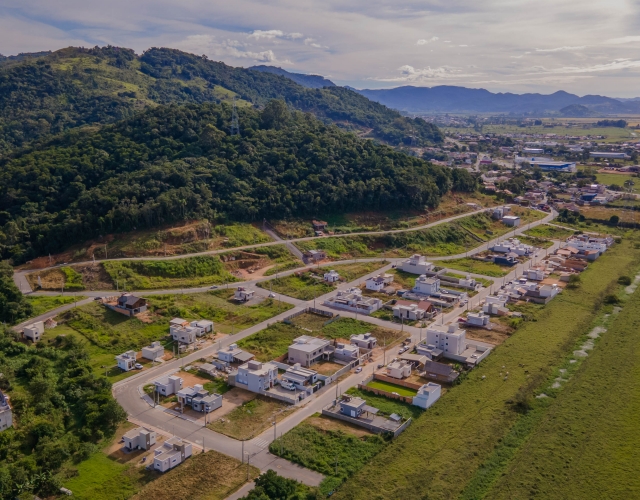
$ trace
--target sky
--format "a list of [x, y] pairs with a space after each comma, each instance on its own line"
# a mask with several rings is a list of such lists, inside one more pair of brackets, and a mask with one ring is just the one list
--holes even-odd
[[388, 88], [406, 85], [424, 86], [453, 85], [517, 93], [532, 92], [551, 93], [560, 89], [581, 95], [597, 94], [615, 97], [640, 97], [640, 0], [279, 0], [100, 0], [0, 0], [0, 53], [6, 55], [76, 46], [114, 45], [131, 48], [140, 53], [151, 47], [173, 47], [245, 68], [257, 64], [276, 65], [293, 72], [321, 74], [338, 84], [361, 88]]

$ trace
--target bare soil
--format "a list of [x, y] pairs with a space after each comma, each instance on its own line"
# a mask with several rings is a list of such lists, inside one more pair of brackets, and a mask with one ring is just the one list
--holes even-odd
[[492, 322], [493, 326], [491, 330], [481, 328], [469, 327], [465, 327], [467, 338], [496, 345], [502, 344], [513, 333], [513, 329], [506, 325], [493, 320]]
[[305, 422], [323, 431], [338, 431], [354, 435], [360, 438], [371, 435], [373, 434], [361, 427], [357, 426], [335, 419], [323, 416], [313, 416], [308, 418]]

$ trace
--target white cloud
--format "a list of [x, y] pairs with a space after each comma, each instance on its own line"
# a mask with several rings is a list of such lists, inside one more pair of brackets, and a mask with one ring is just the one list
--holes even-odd
[[463, 74], [459, 68], [448, 66], [442, 66], [433, 68], [429, 66], [422, 69], [417, 69], [409, 65], [404, 65], [397, 69], [401, 74], [400, 76], [385, 78], [373, 78], [373, 80], [389, 82], [407, 82], [416, 83], [427, 82], [433, 80], [445, 80], [472, 76], [467, 74]]
[[616, 45], [632, 43], [640, 42], [640, 36], [626, 36], [624, 37], [616, 38], [607, 40], [605, 43], [608, 44]]
[[581, 50], [586, 48], [586, 46], [561, 46], [563, 47], [559, 47], [548, 49], [540, 49], [536, 48], [535, 50], [536, 52], [547, 53], [559, 52], [572, 51]]
[[329, 49], [329, 47], [324, 45], [319, 44], [315, 39], [311, 38], [307, 38], [304, 40], [304, 44], [315, 48], [325, 49]]
[[458, 47], [468, 47], [468, 45], [466, 44], [460, 44], [462, 45], [458, 45]]
[[228, 56], [240, 59], [250, 59], [257, 62], [270, 63], [293, 64], [288, 59], [282, 60], [277, 57], [273, 50], [265, 50], [259, 51], [253, 50], [246, 43], [233, 39], [226, 39], [218, 41], [215, 36], [209, 35], [192, 35], [176, 45], [177, 47], [187, 51], [199, 54], [205, 54], [209, 57], [221, 57]]
[[438, 38], [440, 37], [434, 36], [428, 39], [419, 39], [416, 43], [416, 45], [420, 45], [419, 46], [428, 44], [436, 41], [440, 39]]
[[567, 66], [551, 69], [541, 66], [535, 66], [531, 68], [540, 72], [552, 74], [572, 74], [600, 72], [606, 72], [640, 68], [640, 60], [622, 59], [617, 59], [612, 62], [587, 66]]
[[286, 33], [281, 30], [253, 30], [252, 33], [248, 35], [248, 38], [252, 38], [257, 40], [262, 39], [272, 39], [279, 38], [293, 40], [305, 37], [302, 33], [295, 32], [291, 33]]

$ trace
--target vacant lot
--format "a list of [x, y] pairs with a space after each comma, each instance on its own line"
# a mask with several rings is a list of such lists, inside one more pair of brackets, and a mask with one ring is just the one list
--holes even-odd
[[31, 305], [33, 309], [32, 316], [35, 317], [57, 308], [61, 306], [73, 303], [84, 299], [87, 297], [79, 296], [39, 296], [27, 295], [25, 298]]
[[624, 187], [625, 181], [630, 180], [635, 184], [632, 187], [632, 192], [636, 193], [640, 193], [640, 179], [634, 175], [631, 174], [627, 175], [620, 174], [602, 173], [597, 173], [596, 176], [597, 182], [607, 186], [616, 185], [620, 187]]
[[500, 266], [491, 262], [482, 261], [471, 258], [459, 258], [461, 259], [447, 260], [438, 262], [439, 265], [443, 267], [466, 272], [467, 273], [479, 274], [491, 277], [502, 277], [508, 274], [515, 266], [512, 267]]
[[[331, 267], [331, 269], [335, 269], [346, 282], [350, 282], [369, 274], [385, 266], [385, 262], [357, 262], [350, 264], [342, 264]], [[329, 271], [329, 268], [325, 267], [323, 272]]]
[[364, 464], [388, 445], [388, 441], [377, 435], [364, 434], [351, 428], [338, 421], [331, 421], [327, 417], [312, 416], [276, 440], [270, 445], [269, 450], [273, 453], [310, 469], [315, 470], [327, 476], [319, 488], [325, 495], [329, 493], [346, 479], [362, 468]]
[[[396, 257], [409, 256], [415, 253], [426, 255], [441, 256], [460, 254], [500, 235], [508, 233], [510, 229], [501, 222], [494, 220], [487, 214], [481, 213], [438, 225], [427, 229], [382, 235], [360, 236], [318, 239], [295, 243], [302, 250], [321, 249], [326, 251], [329, 258], [336, 260], [380, 256]], [[520, 215], [524, 223], [544, 217], [542, 213], [520, 207], [514, 207], [514, 213]]]
[[101, 264], [113, 282], [118, 281], [121, 288], [125, 286], [127, 290], [146, 290], [180, 288], [186, 288], [239, 281], [228, 272], [218, 256], [198, 256], [172, 260], [142, 261], [108, 261]]
[[[544, 308], [533, 321], [526, 322], [458, 385], [451, 388], [432, 410], [424, 413], [388, 448], [375, 457], [336, 493], [337, 498], [353, 499], [418, 498], [442, 499], [457, 498], [479, 467], [490, 457], [495, 446], [505, 437], [520, 415], [518, 402], [530, 399], [572, 350], [576, 340], [586, 333], [603, 306], [603, 297], [618, 289], [617, 278], [637, 266], [638, 252], [624, 239], [621, 244], [615, 245], [582, 274], [582, 283], [578, 289], [567, 289]], [[598, 401], [587, 397], [585, 404]]]
[[568, 230], [563, 228], [551, 225], [546, 224], [542, 224], [526, 231], [524, 234], [537, 238], [543, 238], [560, 240], [564, 240], [575, 233], [575, 231]]
[[[212, 450], [205, 453], [200, 453], [188, 459], [178, 467], [163, 474], [155, 473], [156, 479], [141, 489], [131, 500], [139, 500], [145, 499], [163, 500], [187, 499], [194, 500], [223, 500], [232, 493], [240, 488], [247, 481], [247, 465], [240, 462], [235, 459]], [[253, 479], [259, 475], [260, 471], [254, 467], [250, 467], [249, 472], [250, 479]]]
[[82, 274], [72, 267], [65, 266], [40, 272], [37, 272], [26, 275], [26, 278], [32, 290], [41, 290], [46, 291], [75, 292], [85, 290]]
[[[526, 498], [535, 493], [536, 497], [548, 499], [589, 498], [637, 498], [640, 494], [640, 478], [637, 473], [637, 450], [640, 445], [640, 431], [637, 424], [637, 409], [640, 402], [640, 377], [636, 354], [640, 346], [640, 337], [636, 333], [640, 327], [640, 295], [636, 292], [618, 315], [609, 320], [607, 332], [600, 331], [601, 338], [579, 367], [572, 371], [570, 362], [558, 376], [568, 382], [562, 382], [557, 394], [547, 390], [552, 397], [540, 402], [536, 400], [536, 408], [528, 418], [535, 421], [527, 440], [520, 440], [517, 452], [510, 462], [504, 464], [503, 473], [498, 476], [494, 485], [486, 491], [485, 498]], [[620, 383], [619, 373], [624, 373], [624, 383]]]
[[607, 223], [612, 216], [618, 216], [620, 222], [640, 224], [640, 212], [633, 210], [627, 210], [616, 208], [612, 208], [601, 206], [585, 206], [580, 208], [580, 213], [587, 219]]
[[215, 431], [239, 440], [251, 439], [260, 434], [271, 426], [274, 420], [280, 421], [293, 412], [296, 408], [278, 401], [261, 396], [257, 396], [256, 398], [231, 411], [222, 418], [211, 423], [207, 427]]
[[395, 413], [406, 419], [410, 418], [415, 419], [421, 416], [425, 411], [418, 407], [398, 400], [392, 399], [366, 391], [355, 388], [352, 388], [346, 391], [347, 393], [364, 399], [368, 405], [378, 409], [379, 411], [378, 416], [389, 416]]
[[222, 262], [224, 262], [225, 269], [238, 278], [242, 280], [264, 276], [272, 275], [283, 271], [303, 266], [303, 262], [293, 256], [284, 244], [280, 245], [275, 245], [245, 249], [246, 250], [225, 252], [218, 255]]
[[285, 295], [302, 300], [310, 300], [330, 292], [334, 290], [334, 286], [323, 281], [322, 275], [316, 275], [312, 272], [301, 272], [284, 277], [258, 283], [257, 286]]
[[402, 386], [379, 380], [373, 380], [367, 384], [367, 386], [376, 389], [381, 390], [392, 393], [394, 392], [402, 396], [407, 396], [411, 397], [416, 395], [418, 391]]

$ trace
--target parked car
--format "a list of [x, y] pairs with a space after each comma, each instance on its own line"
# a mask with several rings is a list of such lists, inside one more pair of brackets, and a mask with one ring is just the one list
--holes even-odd
[[355, 371], [355, 373], [361, 373], [362, 371], [362, 367], [357, 367]]
[[269, 298], [275, 298], [276, 296], [276, 294], [272, 292], [270, 293], [269, 294]]
[[217, 289], [218, 287], [217, 285], [213, 285], [209, 288], [212, 289]]
[[143, 367], [143, 365], [139, 363], [137, 363], [134, 365], [135, 369], [142, 369]]
[[94, 297], [94, 299], [92, 300], [97, 301], [103, 299], [100, 297]]

